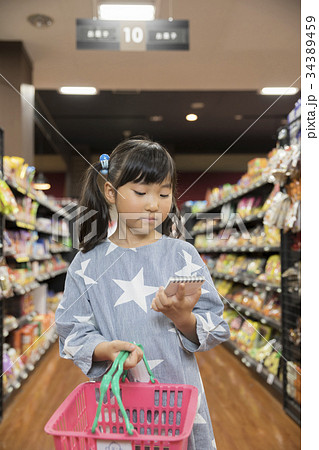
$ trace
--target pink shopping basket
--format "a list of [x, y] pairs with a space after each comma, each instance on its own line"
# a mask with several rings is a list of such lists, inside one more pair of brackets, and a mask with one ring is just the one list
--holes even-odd
[[97, 408], [100, 392], [100, 383], [92, 382], [82, 383], [70, 394], [53, 415], [45, 426], [45, 431], [54, 437], [55, 446], [57, 450], [146, 450], [186, 450], [189, 436], [191, 432], [197, 408], [198, 392], [196, 387], [188, 385], [130, 382], [126, 381], [120, 383], [122, 401], [130, 421], [134, 427], [134, 435], [129, 435], [126, 431], [124, 420], [115, 397], [109, 388], [104, 397], [97, 428], [94, 435], [91, 431]]

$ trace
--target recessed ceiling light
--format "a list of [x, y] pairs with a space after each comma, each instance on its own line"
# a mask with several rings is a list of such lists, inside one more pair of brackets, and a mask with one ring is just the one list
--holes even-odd
[[34, 26], [37, 28], [46, 28], [52, 25], [53, 24], [53, 20], [51, 17], [41, 14], [34, 14], [29, 16], [28, 16], [27, 20]]
[[121, 2], [112, 1], [108, 2], [101, 2], [98, 6], [98, 15], [99, 19], [104, 20], [128, 20], [132, 21], [136, 20], [143, 21], [149, 21], [154, 20], [155, 16], [155, 5], [151, 2], [136, 2], [136, 4]]
[[159, 122], [163, 121], [163, 116], [159, 115], [153, 115], [155, 116], [150, 116], [149, 119], [150, 121], [155, 122]]
[[294, 87], [265, 87], [261, 89], [260, 94], [263, 95], [292, 95], [296, 94], [299, 90], [298, 88]]
[[123, 130], [122, 133], [124, 137], [124, 138], [128, 138], [130, 137], [132, 133], [131, 130]]
[[186, 116], [186, 120], [189, 121], [196, 121], [198, 118], [199, 117], [195, 114], [189, 114]]
[[237, 114], [239, 115], [235, 115], [234, 118], [234, 119], [238, 121], [238, 120], [242, 120], [243, 119], [243, 115]]
[[97, 93], [97, 89], [94, 87], [89, 87], [71, 86], [64, 86], [59, 89], [59, 91], [61, 94], [70, 95], [96, 95]]
[[194, 109], [200, 109], [204, 108], [205, 104], [206, 103], [200, 102], [193, 102], [195, 103], [191, 103], [191, 108]]

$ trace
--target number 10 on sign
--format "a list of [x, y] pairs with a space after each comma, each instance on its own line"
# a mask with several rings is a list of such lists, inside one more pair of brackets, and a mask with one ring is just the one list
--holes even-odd
[[146, 51], [146, 34], [145, 23], [139, 22], [133, 21], [135, 22], [129, 22], [121, 23], [121, 39], [120, 46], [121, 50], [128, 51]]

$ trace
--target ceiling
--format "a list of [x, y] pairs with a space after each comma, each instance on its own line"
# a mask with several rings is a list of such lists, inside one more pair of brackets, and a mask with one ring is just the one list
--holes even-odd
[[[111, 150], [123, 137], [123, 132], [128, 129], [133, 135], [143, 133], [166, 144], [172, 153], [222, 153], [246, 130], [250, 128], [231, 148], [228, 152], [261, 153], [269, 151], [274, 144], [277, 129], [300, 95], [279, 98], [258, 95], [257, 91], [265, 86], [300, 86], [300, 0], [197, 0], [171, 0], [174, 19], [188, 19], [190, 23], [190, 51], [113, 52], [109, 51], [75, 50], [75, 18], [93, 18], [96, 0], [57, 0], [53, 2], [48, 0], [0, 0], [0, 40], [22, 41], [33, 64], [33, 84], [59, 130], [73, 145], [87, 147], [92, 154]], [[61, 96], [56, 90], [62, 85], [79, 85], [94, 86], [100, 90], [98, 95], [90, 97]], [[26, 20], [27, 16], [36, 13], [46, 14], [54, 19], [53, 25], [46, 29], [33, 28]], [[158, 19], [169, 18], [169, 0], [156, 1]], [[36, 130], [36, 153], [54, 152]], [[185, 115], [190, 112], [196, 112], [199, 118], [195, 123], [186, 122]], [[196, 111], [189, 106], [194, 102], [204, 102], [204, 108]], [[149, 117], [155, 115], [163, 116], [163, 122], [150, 122]], [[242, 120], [235, 120], [234, 115], [242, 115]], [[265, 112], [262, 117], [254, 123]]]

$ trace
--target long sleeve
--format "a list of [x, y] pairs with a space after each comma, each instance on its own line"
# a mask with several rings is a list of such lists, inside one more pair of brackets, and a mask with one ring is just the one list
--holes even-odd
[[200, 267], [196, 274], [205, 277], [206, 280], [202, 286], [202, 295], [192, 311], [196, 317], [196, 330], [199, 341], [199, 345], [189, 340], [183, 334], [177, 330], [181, 343], [184, 349], [189, 352], [206, 351], [212, 349], [217, 345], [229, 339], [230, 335], [228, 324], [223, 320], [223, 313], [224, 307], [222, 302], [213, 283], [211, 276], [207, 267], [194, 247], [190, 245], [188, 249], [188, 253], [190, 251], [192, 258], [192, 263]]
[[89, 298], [90, 286], [97, 283], [92, 279], [90, 283], [86, 282], [88, 278], [84, 273], [83, 266], [80, 262], [80, 254], [77, 254], [68, 270], [63, 298], [56, 311], [56, 322], [59, 339], [60, 356], [66, 359], [72, 359], [77, 366], [90, 378], [97, 378], [103, 375], [106, 371], [110, 363], [105, 361], [99, 362], [93, 362], [92, 358], [95, 347], [100, 343], [106, 340], [98, 329], [96, 323]]

